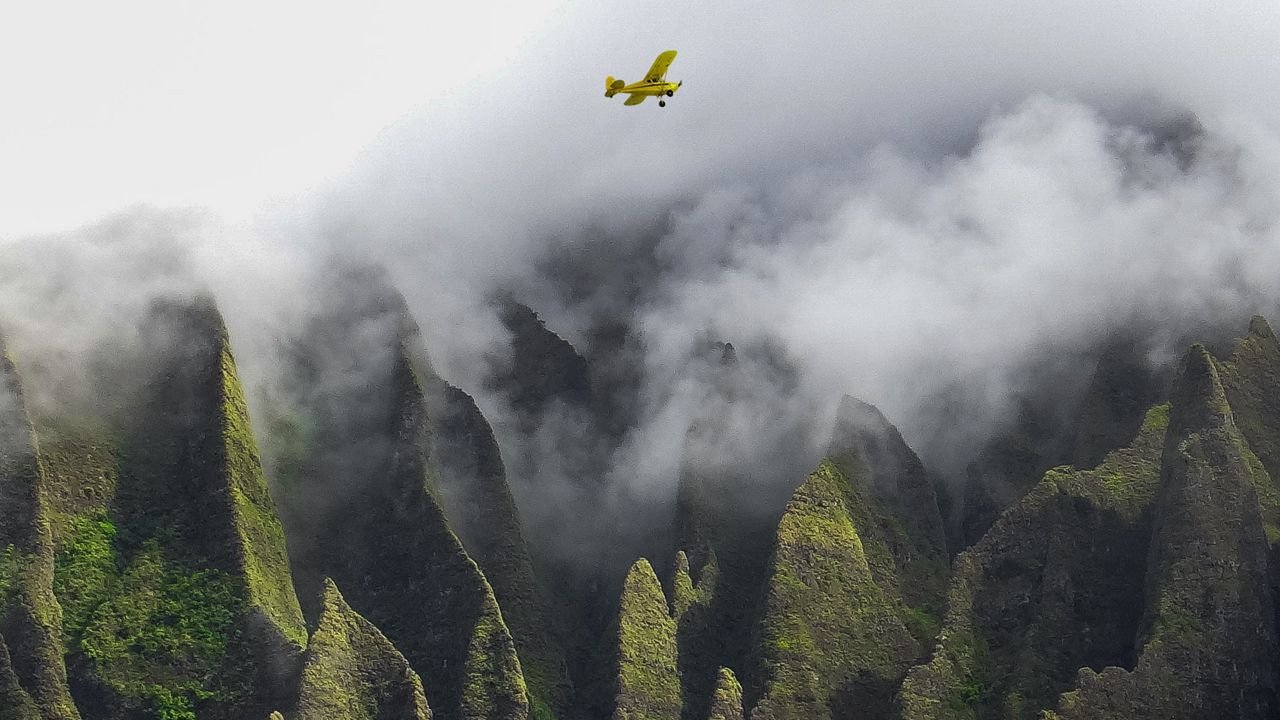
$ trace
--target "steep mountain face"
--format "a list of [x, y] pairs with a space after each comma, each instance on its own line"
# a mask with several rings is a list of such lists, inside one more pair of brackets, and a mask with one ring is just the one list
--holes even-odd
[[[746, 676], [745, 708], [754, 707], [752, 718], [845, 717], [851, 712], [887, 713], [897, 683], [931, 638], [941, 612], [947, 562], [943, 525], [933, 488], [921, 464], [896, 431], [875, 408], [847, 397], [841, 406], [827, 458], [792, 495], [779, 516], [742, 510], [734, 476], [687, 471], [682, 480], [679, 510], [680, 542], [687, 552], [678, 553], [671, 585], [677, 619], [685, 718], [709, 718], [724, 686], [722, 667], [736, 667]], [[713, 431], [713, 425], [695, 426], [693, 433]]]
[[519, 522], [519, 517], [506, 477], [502, 458], [491, 428], [471, 397], [464, 392], [439, 381], [432, 383], [433, 449], [439, 468], [437, 488], [440, 501], [464, 545], [489, 580], [514, 640], [528, 686], [532, 717], [541, 720], [566, 711], [572, 698], [561, 641], [553, 630], [553, 616], [546, 605]]
[[36, 440], [29, 421], [17, 372], [7, 355], [0, 359], [0, 644], [0, 689], [16, 717], [79, 718], [69, 694], [62, 651], [62, 616], [53, 591], [54, 555]]
[[348, 718], [352, 720], [377, 720], [381, 718], [394, 718], [406, 720], [432, 720], [432, 715], [427, 705], [420, 680], [404, 658], [376, 628], [349, 607], [332, 581], [325, 579], [321, 611], [305, 655], [296, 714], [297, 720], [327, 720], [331, 718]]
[[1090, 469], [1098, 465], [1111, 450], [1127, 446], [1138, 433], [1148, 409], [1156, 404], [1167, 391], [1168, 378], [1154, 368], [1138, 347], [1131, 342], [1117, 341], [1109, 344], [1102, 350], [1080, 404], [1073, 427], [1069, 463], [1075, 468]]
[[1080, 670], [1079, 689], [1063, 696], [1058, 715], [1063, 718], [1132, 717], [1201, 718], [1221, 717], [1274, 718], [1277, 712], [1275, 595], [1268, 579], [1268, 543], [1259, 491], [1273, 490], [1271, 480], [1235, 424], [1215, 361], [1201, 345], [1190, 349], [1173, 390], [1170, 426], [1166, 439], [1145, 590], [1146, 600], [1138, 636], [1140, 648], [1137, 666], [1130, 672]]
[[883, 546], [882, 556], [871, 566], [879, 582], [900, 597], [912, 613], [909, 625], [918, 639], [928, 641], [941, 615], [947, 570], [947, 549], [938, 500], [932, 483], [921, 461], [906, 443], [897, 429], [875, 407], [846, 396], [840, 406], [829, 454], [836, 466], [852, 479], [855, 488], [863, 497], [855, 514], [866, 514], [860, 520], [860, 535], [870, 538], [873, 545]]
[[709, 720], [739, 720], [743, 717], [742, 696], [742, 688], [732, 671], [726, 668], [721, 668], [718, 674], [716, 687], [712, 699]]
[[225, 330], [211, 301], [190, 303], [157, 303], [146, 320], [144, 346], [152, 378], [130, 422], [110, 433], [69, 426], [51, 432], [45, 465], [51, 500], [50, 524], [57, 546], [53, 587], [65, 609], [63, 621], [73, 693], [82, 711], [96, 717], [130, 717], [156, 714], [171, 717], [258, 717], [289, 703], [306, 634], [290, 578], [283, 533], [264, 479]]
[[1004, 511], [1027, 493], [1044, 472], [1065, 460], [1063, 445], [1067, 432], [1060, 415], [1048, 400], [1036, 397], [1019, 398], [1016, 418], [1006, 430], [990, 439], [966, 468], [958, 533], [951, 542], [958, 550], [978, 541]]
[[[593, 366], [577, 348], [551, 330], [532, 309], [507, 297], [497, 301], [497, 314], [510, 334], [509, 353], [492, 359], [485, 385], [490, 396], [501, 401], [506, 412], [494, 422], [504, 447], [507, 474], [516, 498], [528, 510], [521, 517], [533, 564], [546, 595], [555, 601], [547, 617], [563, 638], [575, 712], [592, 719], [610, 711], [613, 678], [608, 677], [609, 649], [600, 642], [616, 615], [616, 602], [628, 569], [637, 557], [670, 553], [671, 542], [661, 506], [622, 503], [608, 482], [612, 456], [621, 439], [629, 394], [608, 384], [627, 376], [626, 364], [612, 362], [608, 352], [617, 352], [626, 343], [625, 330], [605, 329], [593, 335], [606, 349], [596, 348], [600, 367]], [[567, 685], [561, 670], [551, 693], [559, 698]], [[532, 684], [537, 675], [525, 669]]]
[[589, 368], [586, 361], [571, 344], [546, 328], [545, 324], [532, 309], [508, 297], [499, 302], [499, 317], [511, 334], [511, 362], [498, 363], [490, 381], [494, 387], [508, 396], [510, 405], [517, 413], [526, 432], [532, 432], [536, 427], [540, 416], [553, 401], [585, 409], [592, 406], [592, 391]]
[[[1149, 410], [1134, 441], [1090, 470], [1054, 469], [954, 563], [946, 620], [933, 659], [912, 671], [899, 694], [904, 718], [1035, 718], [1042, 712], [1061, 718], [1146, 718], [1273, 717], [1276, 712], [1275, 578], [1274, 483], [1237, 424], [1229, 395], [1240, 397], [1243, 418], [1255, 413], [1247, 401], [1274, 377], [1277, 356], [1264, 322], [1254, 320], [1249, 334], [1222, 363], [1197, 344], [1186, 355], [1167, 402]], [[1266, 420], [1255, 425], [1257, 442], [1264, 447], [1280, 429]]]
[[1168, 405], [1151, 410], [1137, 439], [1127, 448], [1112, 453], [1096, 468], [1085, 472], [1063, 468], [1047, 473], [1032, 491], [1002, 516], [977, 544], [956, 558], [939, 645], [930, 663], [914, 669], [901, 688], [903, 718], [1034, 717], [1070, 687], [1079, 667], [1131, 666], [1152, 522], [1151, 507], [1159, 481], [1160, 454], [1168, 421]]
[[680, 676], [677, 665], [676, 622], [672, 617], [658, 579], [649, 563], [641, 558], [633, 566], [625, 580], [619, 602], [618, 617], [612, 634], [615, 646], [613, 661], [614, 697], [612, 715], [613, 720], [676, 720], [680, 717], [681, 703]]
[[[290, 538], [291, 555], [302, 593], [319, 593], [322, 577], [333, 577], [354, 609], [384, 632], [422, 678], [427, 698], [436, 718], [525, 718], [529, 712], [528, 693], [514, 642], [489, 582], [455, 535], [432, 488], [440, 477], [436, 451], [437, 421], [432, 417], [430, 391], [448, 392], [432, 374], [421, 352], [419, 336], [400, 298], [378, 272], [343, 267], [331, 279], [345, 303], [320, 307], [295, 352], [299, 365], [294, 379], [291, 424], [304, 430], [293, 459], [283, 464], [281, 503]], [[479, 490], [472, 497], [482, 500], [507, 497], [491, 486], [499, 480], [489, 475], [490, 491]], [[513, 508], [491, 506], [475, 510], [480, 517], [509, 513]], [[505, 587], [520, 590], [522, 579], [513, 577]], [[510, 521], [505, 526], [507, 543], [515, 542]]]

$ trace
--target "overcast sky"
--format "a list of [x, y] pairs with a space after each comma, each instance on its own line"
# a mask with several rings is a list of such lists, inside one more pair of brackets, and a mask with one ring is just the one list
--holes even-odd
[[[940, 2], [780, 3], [412, 2], [224, 2], [129, 0], [118, 3], [0, 3], [0, 235], [69, 228], [132, 203], [206, 206], [236, 216], [343, 175], [352, 159], [384, 129], [412, 114], [422, 135], [400, 132], [416, 157], [475, 166], [475, 175], [538, 164], [521, 179], [526, 187], [542, 188], [553, 174], [560, 194], [577, 198], [604, 182], [639, 194], [644, 187], [684, 185], [712, 174], [779, 162], [798, 165], [848, 150], [852, 140], [934, 141], [973, 130], [974, 119], [1035, 89], [1067, 91], [1122, 103], [1141, 93], [1203, 111], [1242, 110], [1276, 121], [1280, 88], [1280, 8], [1269, 2]], [[658, 50], [680, 50], [670, 76], [690, 83], [664, 114], [650, 103], [625, 110], [602, 97], [604, 75], [639, 78]]]
[[138, 0], [104, 3], [59, 0], [54, 2], [3, 2], [0, 10], [0, 235], [69, 228], [134, 203], [202, 206], [242, 215], [275, 198], [300, 193], [343, 171], [357, 152], [384, 127], [413, 109], [449, 100], [466, 83], [494, 74], [517, 59], [522, 45], [557, 7], [553, 1], [426, 3], [400, 0], [357, 2]]

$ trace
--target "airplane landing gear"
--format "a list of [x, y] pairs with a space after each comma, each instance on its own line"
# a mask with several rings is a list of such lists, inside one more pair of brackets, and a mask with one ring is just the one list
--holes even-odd
[[661, 107], [665, 107], [667, 105], [666, 104], [665, 100], [660, 100], [659, 102], [659, 106]]
[[668, 90], [667, 89], [666, 94], [668, 97], [672, 97], [674, 93], [673, 92], [672, 90]]

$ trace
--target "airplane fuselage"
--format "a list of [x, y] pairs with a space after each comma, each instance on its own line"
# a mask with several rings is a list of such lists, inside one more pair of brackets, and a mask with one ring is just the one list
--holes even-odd
[[654, 82], [643, 81], [624, 86], [616, 90], [610, 89], [606, 91], [606, 97], [612, 97], [616, 94], [624, 94], [648, 96], [665, 96], [672, 95], [679, 87], [678, 83], [662, 81]]

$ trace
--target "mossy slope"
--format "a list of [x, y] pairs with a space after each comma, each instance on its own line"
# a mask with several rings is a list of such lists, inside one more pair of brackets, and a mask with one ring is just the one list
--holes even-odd
[[647, 560], [639, 559], [632, 567], [625, 580], [619, 603], [619, 610], [613, 637], [616, 643], [614, 708], [612, 714], [613, 720], [678, 720], [681, 709], [681, 693], [677, 660], [676, 623], [669, 613], [667, 602], [655, 573]]
[[[145, 341], [156, 372], [120, 441], [118, 481], [103, 468], [110, 453], [106, 445], [80, 441], [63, 431], [49, 460], [52, 476], [91, 491], [82, 502], [69, 500], [74, 494], [61, 493], [56, 516], [59, 540], [57, 587], [68, 604], [69, 652], [76, 670], [77, 700], [100, 717], [224, 718], [263, 715], [289, 701], [306, 632], [290, 578], [282, 530], [264, 481], [225, 329], [213, 303], [200, 299], [193, 304], [157, 303], [147, 319]], [[83, 458], [85, 472], [75, 473], [76, 457]]]
[[438, 481], [433, 419], [426, 389], [433, 379], [422, 352], [420, 337], [399, 294], [391, 288], [383, 272], [368, 268], [338, 267], [327, 278], [333, 289], [325, 297], [344, 299], [341, 304], [321, 303], [294, 351], [296, 362], [288, 420], [297, 430], [299, 448], [289, 463], [277, 464], [283, 517], [289, 530], [290, 554], [303, 593], [320, 593], [323, 577], [333, 577], [352, 607], [382, 631], [421, 676], [432, 711], [440, 720], [519, 720], [529, 715], [527, 692], [515, 646], [489, 583], [454, 533], [431, 489]]
[[1024, 498], [1005, 512], [979, 542], [956, 557], [948, 593], [948, 607], [933, 659], [911, 671], [899, 694], [905, 720], [929, 718], [1031, 718], [1072, 685], [1078, 667], [1133, 663], [1133, 638], [1141, 611], [1141, 581], [1147, 561], [1151, 507], [1159, 482], [1160, 457], [1168, 422], [1167, 404], [1149, 411], [1137, 437], [1128, 448], [1112, 452], [1095, 468], [1085, 472], [1063, 467], [1049, 472]]
[[562, 648], [552, 629], [551, 614], [546, 606], [521, 529], [519, 516], [507, 481], [503, 463], [493, 431], [470, 396], [437, 378], [428, 380], [434, 426], [433, 449], [440, 470], [436, 488], [440, 502], [467, 551], [477, 563], [489, 581], [513, 637], [528, 686], [533, 718], [542, 720], [567, 711], [571, 692]]
[[332, 581], [326, 578], [317, 627], [311, 638], [305, 655], [295, 719], [300, 720], [431, 720], [432, 716], [427, 704], [420, 679], [404, 658], [374, 626], [349, 607]]
[[718, 673], [717, 681], [712, 700], [709, 720], [739, 720], [743, 719], [742, 688], [733, 672], [726, 668], [721, 668]]
[[0, 639], [8, 648], [7, 677], [0, 682], [9, 687], [5, 694], [15, 695], [15, 708], [25, 706], [24, 695], [38, 709], [41, 719], [66, 720], [80, 717], [69, 693], [62, 651], [62, 612], [53, 591], [54, 560], [44, 484], [38, 457], [37, 442], [30, 423], [17, 370], [7, 355], [0, 356]]
[[22, 686], [14, 670], [8, 649], [4, 642], [3, 637], [0, 637], [0, 720], [40, 720], [41, 716], [39, 710], [29, 694]]
[[1080, 670], [1079, 689], [1063, 695], [1056, 717], [1074, 719], [1112, 717], [1155, 718], [1271, 718], [1277, 714], [1275, 599], [1268, 581], [1268, 547], [1258, 489], [1271, 481], [1236, 426], [1215, 361], [1202, 346], [1194, 346], [1187, 354], [1173, 392], [1170, 428], [1166, 441], [1145, 592], [1146, 602], [1138, 638], [1141, 650], [1133, 672], [1110, 668], [1100, 674], [1087, 668]]
[[852, 485], [848, 507], [867, 554], [869, 566], [878, 585], [907, 607], [906, 624], [920, 643], [931, 644], [941, 615], [949, 568], [942, 519], [934, 489], [921, 461], [905, 442], [896, 428], [873, 406], [846, 396], [841, 403], [829, 456]]
[[1231, 410], [1234, 423], [1251, 450], [1266, 470], [1271, 483], [1257, 488], [1263, 508], [1268, 537], [1274, 546], [1280, 538], [1280, 342], [1262, 317], [1253, 317], [1246, 335], [1236, 343], [1229, 356], [1217, 365], [1222, 386]]
[[[852, 718], [854, 713], [882, 713], [888, 710], [888, 700], [909, 665], [918, 655], [918, 647], [903, 621], [904, 608], [891, 590], [878, 584], [860, 533], [871, 529], [856, 520], [868, 501], [855, 488], [867, 481], [850, 478], [842, 467], [827, 459], [797, 488], [778, 526], [762, 632], [762, 699], [752, 712], [752, 720], [781, 720], [785, 718]], [[851, 472], [866, 472], [865, 467], [849, 467]]]

